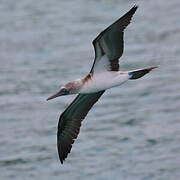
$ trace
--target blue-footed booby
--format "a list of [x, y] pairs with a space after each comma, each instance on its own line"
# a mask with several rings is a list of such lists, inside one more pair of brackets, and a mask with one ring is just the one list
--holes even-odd
[[60, 162], [63, 164], [63, 162], [67, 157], [68, 153], [70, 153], [72, 146], [80, 131], [81, 122], [86, 116], [89, 111], [107, 89], [118, 86], [127, 81], [136, 79], [140, 78], [151, 71], [152, 69], [156, 68], [156, 66], [133, 70], [127, 71], [119, 70], [119, 58], [122, 56], [124, 47], [123, 37], [125, 28], [127, 27], [131, 20], [133, 15], [139, 6], [135, 5], [124, 15], [104, 30], [93, 40], [93, 44], [95, 52], [95, 59], [92, 67], [88, 75], [82, 78], [68, 83], [62, 86], [58, 92], [47, 99], [48, 100], [61, 96], [66, 95], [74, 94], [78, 94], [74, 100], [60, 116], [57, 131], [57, 145]]

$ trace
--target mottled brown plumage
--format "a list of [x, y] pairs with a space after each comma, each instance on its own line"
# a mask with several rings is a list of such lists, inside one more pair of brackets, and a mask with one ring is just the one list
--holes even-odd
[[92, 79], [92, 75], [89, 73], [88, 75], [83, 78], [82, 77], [82, 82], [83, 84], [87, 82]]

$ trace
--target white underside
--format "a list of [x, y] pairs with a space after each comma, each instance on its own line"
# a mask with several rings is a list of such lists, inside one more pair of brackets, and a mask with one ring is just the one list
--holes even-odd
[[83, 86], [80, 91], [80, 93], [85, 93], [83, 94], [97, 92], [99, 91], [108, 89], [114, 87], [118, 86], [127, 81], [130, 77], [131, 76], [127, 74], [129, 73], [125, 71], [105, 71], [107, 72], [94, 73], [91, 79], [86, 82]]

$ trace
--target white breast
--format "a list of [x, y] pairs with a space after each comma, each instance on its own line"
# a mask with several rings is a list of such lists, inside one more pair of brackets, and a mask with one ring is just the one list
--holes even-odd
[[104, 72], [98, 73], [93, 74], [92, 78], [90, 79], [86, 82], [85, 83], [81, 89], [80, 93], [90, 93], [97, 92], [99, 91], [108, 89], [113, 87], [118, 86], [127, 81], [129, 78], [130, 77], [127, 72], [121, 71], [116, 72], [114, 71], [108, 71]]

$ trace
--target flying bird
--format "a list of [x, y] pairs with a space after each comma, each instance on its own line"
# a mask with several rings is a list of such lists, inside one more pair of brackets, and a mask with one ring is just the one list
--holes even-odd
[[95, 57], [93, 65], [88, 75], [80, 79], [78, 79], [63, 85], [57, 93], [49, 97], [47, 100], [53, 99], [57, 97], [67, 95], [74, 94], [78, 94], [74, 100], [60, 116], [57, 131], [57, 145], [60, 162], [63, 164], [63, 162], [67, 157], [71, 150], [72, 146], [80, 131], [81, 122], [86, 116], [89, 111], [107, 89], [118, 86], [127, 81], [136, 79], [140, 78], [151, 71], [152, 69], [157, 68], [156, 66], [133, 70], [127, 71], [119, 70], [119, 58], [123, 55], [124, 43], [123, 37], [125, 28], [127, 27], [131, 20], [138, 7], [135, 5], [125, 14], [111, 25], [104, 30], [93, 40], [93, 44], [95, 52]]

